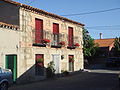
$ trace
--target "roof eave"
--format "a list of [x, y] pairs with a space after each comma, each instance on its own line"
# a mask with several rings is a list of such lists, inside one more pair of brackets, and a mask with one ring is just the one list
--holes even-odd
[[4, 1], [15, 5], [21, 7], [31, 10], [35, 11], [39, 13], [43, 13], [43, 14], [51, 16], [55, 18], [56, 18], [70, 22], [78, 25], [85, 26], [84, 24], [74, 21], [64, 17], [51, 13], [45, 11], [37, 8], [35, 8], [31, 6], [20, 3], [10, 0], [2, 0]]

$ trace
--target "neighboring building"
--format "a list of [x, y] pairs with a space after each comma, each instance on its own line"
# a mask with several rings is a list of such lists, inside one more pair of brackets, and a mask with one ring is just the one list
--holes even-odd
[[[19, 48], [18, 50], [19, 46], [19, 27], [17, 26], [4, 23], [0, 22], [0, 67], [8, 68], [11, 67], [15, 67], [16, 69], [17, 64], [16, 62], [17, 58], [15, 57], [19, 54], [18, 52]], [[13, 70], [11, 71], [17, 72], [15, 69]], [[16, 74], [14, 74], [14, 78], [16, 78]], [[11, 66], [8, 65], [8, 63], [11, 63]], [[9, 58], [9, 62], [8, 60]]]
[[[16, 2], [9, 0], [3, 0], [1, 1], [0, 1], [2, 8], [0, 6], [0, 12], [2, 12], [0, 15], [0, 21], [4, 22], [9, 24], [2, 27], [0, 32], [0, 36], [2, 40], [3, 39], [0, 43], [4, 42], [5, 40], [5, 45], [0, 45], [1, 49], [0, 52], [1, 56], [0, 57], [2, 62], [0, 62], [1, 66], [5, 68], [5, 66], [11, 66], [12, 72], [13, 70], [13, 75], [15, 75], [14, 80], [18, 79], [18, 82], [23, 81], [34, 81], [44, 79], [46, 78], [45, 67], [46, 69], [49, 62], [54, 61], [55, 67], [55, 72], [56, 74], [66, 70], [69, 71], [77, 71], [84, 68], [83, 65], [83, 58], [82, 45], [81, 43], [83, 42], [82, 35], [82, 28], [84, 25], [80, 23], [74, 21], [45, 11], [26, 5]], [[14, 28], [18, 30], [14, 30], [10, 29], [15, 27], [13, 26], [19, 26], [19, 28], [20, 29]], [[38, 60], [43, 60], [42, 63], [38, 63], [37, 59]], [[4, 32], [3, 36], [4, 35], [5, 35], [2, 39], [1, 35], [2, 35], [1, 32]], [[11, 24], [12, 24], [11, 28], [8, 29], [10, 23]], [[71, 57], [73, 59], [74, 57], [74, 61], [71, 61]], [[13, 63], [10, 62], [15, 62], [13, 66]], [[9, 34], [10, 32], [11, 36], [7, 34]], [[15, 61], [11, 61], [14, 60], [15, 58]]]
[[99, 57], [110, 57], [114, 56], [114, 52], [113, 54], [114, 48], [114, 40], [116, 39], [112, 38], [110, 39], [97, 39], [93, 41], [97, 44], [98, 44], [99, 50], [98, 48], [97, 55]]

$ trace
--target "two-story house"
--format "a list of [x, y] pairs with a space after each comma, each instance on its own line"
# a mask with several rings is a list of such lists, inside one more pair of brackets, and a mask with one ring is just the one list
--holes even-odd
[[[17, 50], [15, 56], [16, 59], [15, 64], [10, 62], [14, 62], [15, 61], [10, 61], [13, 54], [12, 52], [10, 53], [2, 53], [0, 52], [1, 55], [3, 55], [1, 64], [4, 68], [7, 64], [7, 66], [11, 66], [11, 64], [16, 67], [11, 67], [9, 68], [13, 70], [13, 75], [17, 75], [14, 78], [14, 80], [23, 81], [31, 81], [40, 80], [46, 78], [45, 68], [47, 68], [49, 63], [52, 61], [54, 62], [55, 73], [61, 73], [61, 71], [66, 71], [66, 70], [71, 72], [76, 71], [83, 69], [83, 61], [82, 42], [83, 42], [82, 35], [82, 28], [84, 25], [80, 23], [61, 16], [56, 15], [45, 11], [40, 9], [39, 9], [23, 4], [10, 0], [1, 0], [0, 3], [1, 4], [0, 11], [1, 12], [0, 17], [0, 21], [10, 24], [14, 25], [19, 26], [19, 29], [15, 32], [17, 33], [18, 31]], [[17, 36], [14, 36], [14, 32], [13, 35], [12, 41], [15, 41], [17, 38]], [[42, 61], [39, 64], [38, 61]], [[9, 40], [3, 39], [4, 40], [8, 41]], [[8, 45], [9, 47], [9, 43], [7, 43]], [[4, 50], [4, 46], [2, 49]]]

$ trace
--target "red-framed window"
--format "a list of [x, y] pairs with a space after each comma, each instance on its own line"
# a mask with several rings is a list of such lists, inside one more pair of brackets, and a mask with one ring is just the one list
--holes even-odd
[[38, 63], [42, 63], [41, 66], [44, 67], [44, 54], [36, 54], [35, 59], [37, 64]]
[[73, 35], [73, 28], [72, 27], [68, 27], [68, 46], [73, 46], [74, 42]]
[[41, 44], [43, 39], [43, 20], [39, 19], [36, 18], [35, 21], [35, 43], [37, 43]]
[[53, 23], [53, 45], [57, 46], [59, 42], [59, 24], [55, 23]]

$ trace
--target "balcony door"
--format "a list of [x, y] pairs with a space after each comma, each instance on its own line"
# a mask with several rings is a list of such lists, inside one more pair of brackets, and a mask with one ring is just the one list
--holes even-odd
[[35, 19], [35, 43], [41, 44], [43, 39], [43, 20], [39, 19]]
[[56, 46], [58, 45], [59, 41], [59, 24], [53, 23], [53, 45]]
[[73, 28], [72, 27], [68, 27], [68, 44], [69, 48], [71, 45], [72, 47], [74, 42], [73, 37]]

